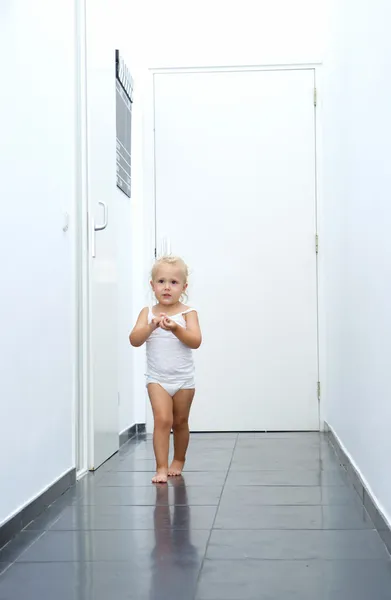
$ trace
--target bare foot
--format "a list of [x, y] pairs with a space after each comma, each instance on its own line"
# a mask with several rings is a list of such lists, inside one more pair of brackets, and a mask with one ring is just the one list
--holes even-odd
[[170, 477], [174, 477], [181, 476], [184, 466], [185, 462], [174, 459], [168, 471], [168, 476]]
[[152, 479], [152, 483], [167, 483], [167, 480], [168, 476], [167, 469], [158, 469], [156, 474]]

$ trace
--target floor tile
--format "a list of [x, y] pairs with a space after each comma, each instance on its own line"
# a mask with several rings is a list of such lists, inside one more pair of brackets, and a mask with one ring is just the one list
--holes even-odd
[[213, 559], [242, 559], [246, 558], [276, 560], [304, 560], [325, 559], [329, 560], [360, 559], [388, 559], [388, 554], [377, 532], [372, 530], [316, 531], [303, 530], [299, 531], [267, 531], [257, 530], [253, 531], [213, 530], [207, 552], [207, 557]]
[[275, 447], [282, 448], [286, 446], [309, 447], [318, 449], [323, 448], [332, 448], [327, 438], [309, 435], [291, 434], [279, 434], [265, 434], [253, 435], [239, 434], [236, 444], [236, 448], [252, 446], [268, 444], [271, 447]]
[[49, 531], [43, 534], [40, 539], [19, 558], [17, 562], [59, 562], [124, 561], [136, 564], [150, 563], [151, 569], [156, 561], [169, 562], [175, 560], [176, 564], [190, 565], [201, 560], [204, 554], [209, 534], [209, 530], [191, 530], [193, 531], [159, 529], [152, 531], [144, 530], [102, 531]]
[[[233, 440], [237, 440], [240, 434], [236, 432], [197, 432], [191, 431], [191, 444], [199, 441], [204, 442], [204, 441], [217, 440], [217, 441], [225, 439]], [[152, 433], [148, 433], [144, 438], [144, 441], [151, 442], [153, 438]]]
[[323, 433], [317, 432], [243, 432], [238, 434], [238, 442], [244, 439], [265, 439], [267, 440], [278, 439], [282, 440], [287, 439], [293, 440], [292, 439], [307, 441], [312, 440], [319, 442], [327, 439]]
[[206, 505], [213, 506], [218, 505], [222, 491], [222, 486], [193, 487], [169, 485], [154, 485], [150, 484], [149, 486], [121, 487], [100, 487], [80, 497], [77, 503], [81, 505], [94, 505], [98, 504], [103, 505], [165, 505], [170, 504], [193, 505]]
[[254, 453], [262, 455], [277, 455], [281, 456], [289, 454], [297, 456], [302, 458], [309, 457], [313, 455], [319, 458], [324, 457], [337, 458], [336, 454], [332, 447], [326, 441], [320, 444], [315, 441], [305, 442], [302, 440], [286, 440], [282, 439], [266, 440], [249, 439], [236, 442], [234, 455], [239, 456]]
[[196, 596], [197, 600], [321, 600], [391, 600], [391, 570], [389, 561], [272, 561], [243, 560], [213, 561], [206, 559], [203, 565]]
[[334, 504], [349, 505], [357, 503], [357, 496], [354, 490], [348, 487], [341, 487], [277, 486], [231, 486], [225, 488], [222, 497], [222, 502], [233, 502], [239, 505], [276, 505], [323, 505]]
[[311, 563], [299, 561], [257, 561], [251, 560], [229, 561], [215, 561], [207, 559], [203, 565], [196, 596], [197, 600], [288, 600], [319, 600], [322, 581], [321, 566], [315, 562]]
[[238, 433], [234, 432], [191, 432], [191, 443], [195, 442], [200, 441], [202, 442], [206, 440], [220, 440], [224, 439], [237, 440], [239, 436]]
[[39, 563], [15, 564], [0, 581], [0, 600], [107, 600], [111, 598], [119, 600], [193, 600], [200, 564], [186, 565], [166, 562], [160, 564], [158, 561], [153, 567], [150, 563], [136, 564], [125, 562], [97, 562], [83, 563], [79, 562], [57, 563]]
[[385, 561], [369, 560], [358, 560], [338, 561], [325, 561], [322, 565], [323, 584], [326, 598], [330, 600], [334, 598], [338, 600], [367, 600], [371, 598], [378, 600], [391, 600], [391, 564], [390, 560]]
[[229, 456], [219, 458], [215, 458], [206, 454], [205, 456], [199, 456], [189, 457], [186, 463], [184, 470], [184, 476], [187, 472], [196, 471], [205, 471], [209, 472], [222, 471], [228, 471], [232, 458]]
[[[191, 438], [190, 442], [189, 451], [190, 455], [199, 453], [200, 452], [210, 452], [215, 453], [223, 451], [232, 453], [236, 443], [235, 439], [218, 438], [196, 439]], [[152, 441], [148, 441], [142, 443], [137, 446], [131, 446], [119, 452], [121, 457], [131, 455], [148, 458], [154, 458], [153, 445]], [[173, 453], [173, 444], [171, 441], [170, 448], [170, 457]]]
[[[232, 460], [233, 449], [229, 448], [219, 448], [205, 447], [201, 442], [193, 445], [188, 454], [188, 460], [207, 459], [215, 462], [221, 460], [224, 462]], [[124, 455], [121, 459], [121, 463], [125, 462], [129, 464], [141, 460], [155, 460], [154, 457], [153, 448], [141, 448], [135, 450], [132, 454]], [[169, 456], [169, 463], [173, 457], [173, 450]]]
[[298, 530], [311, 529], [315, 530], [320, 529], [373, 529], [373, 525], [369, 517], [364, 509], [360, 510], [343, 506], [272, 506], [248, 505], [244, 507], [235, 503], [226, 503], [222, 502], [218, 510], [214, 528], [219, 529], [269, 529], [273, 530], [285, 529]]
[[[231, 455], [227, 454], [219, 457], [209, 456], [207, 452], [203, 455], [198, 455], [195, 453], [189, 456], [184, 469], [184, 473], [191, 471], [227, 471], [231, 461]], [[125, 471], [136, 472], [140, 471], [149, 472], [154, 471], [156, 464], [154, 459], [149, 459], [139, 458], [132, 456], [118, 462], [113, 465], [112, 471]]]
[[[144, 487], [149, 486], [155, 471], [149, 472], [110, 472], [105, 474], [96, 486], [100, 487]], [[223, 486], [227, 477], [227, 471], [221, 471], [203, 472], [201, 471], [188, 471], [181, 477], [169, 478], [168, 486], [201, 486], [205, 487], [210, 485], [215, 487]]]
[[226, 485], [228, 486], [232, 485], [236, 486], [241, 485], [302, 486], [345, 486], [347, 483], [347, 475], [339, 471], [305, 470], [296, 470], [287, 471], [279, 470], [272, 470], [230, 471], [228, 475]]
[[364, 600], [391, 600], [391, 562], [382, 541], [326, 436], [316, 433], [248, 433], [236, 434], [192, 434], [184, 477], [170, 479], [167, 485], [151, 485], [155, 465], [151, 435], [138, 436], [125, 444], [117, 454], [70, 489], [0, 552], [0, 600], [169, 600]]
[[235, 472], [237, 471], [276, 470], [290, 471], [295, 470], [339, 470], [340, 466], [336, 460], [321, 460], [315, 457], [303, 458], [292, 456], [283, 456], [285, 457], [271, 456], [268, 457], [261, 455], [254, 454], [245, 460], [241, 459], [237, 459], [235, 454], [232, 463], [231, 470]]
[[190, 441], [190, 451], [194, 450], [196, 453], [200, 447], [201, 448], [209, 450], [224, 449], [233, 451], [237, 442], [237, 437], [222, 437], [220, 438], [218, 433], [215, 437], [202, 435], [202, 434], [197, 437], [193, 435]]
[[110, 471], [125, 471], [136, 472], [140, 471], [149, 472], [155, 471], [156, 465], [156, 461], [152, 458], [147, 459], [143, 458], [138, 458], [131, 456], [120, 460], [115, 463], [111, 465]]
[[217, 508], [212, 506], [117, 506], [97, 505], [95, 506], [75, 506], [67, 508], [59, 519], [51, 526], [52, 530], [122, 530], [167, 529], [211, 529], [216, 515]]

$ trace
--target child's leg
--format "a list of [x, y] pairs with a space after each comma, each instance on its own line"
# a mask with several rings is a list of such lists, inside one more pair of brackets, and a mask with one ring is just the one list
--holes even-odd
[[153, 383], [148, 385], [148, 390], [154, 417], [154, 425], [153, 442], [156, 461], [156, 474], [151, 481], [157, 483], [167, 483], [169, 444], [170, 434], [173, 422], [173, 400], [167, 392], [158, 384]]
[[191, 405], [194, 397], [195, 391], [194, 389], [190, 390], [181, 389], [173, 396], [173, 421], [174, 443], [174, 459], [169, 469], [168, 474], [170, 476], [177, 476], [181, 475], [184, 465], [186, 457], [186, 453], [189, 442], [189, 428], [188, 421]]

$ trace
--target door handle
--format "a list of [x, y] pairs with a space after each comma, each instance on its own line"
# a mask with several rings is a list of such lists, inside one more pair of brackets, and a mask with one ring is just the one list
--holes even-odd
[[91, 250], [92, 258], [95, 258], [96, 254], [95, 241], [95, 232], [104, 230], [107, 227], [108, 223], [108, 211], [107, 206], [104, 202], [100, 201], [97, 203], [103, 207], [103, 224], [99, 226], [96, 225], [94, 220], [92, 220], [91, 243]]
[[103, 225], [99, 226], [96, 226], [95, 222], [94, 224], [94, 230], [96, 231], [100, 231], [104, 230], [107, 226], [108, 222], [108, 213], [107, 206], [104, 202], [100, 201], [97, 203], [103, 207], [103, 215], [104, 213], [103, 221]]

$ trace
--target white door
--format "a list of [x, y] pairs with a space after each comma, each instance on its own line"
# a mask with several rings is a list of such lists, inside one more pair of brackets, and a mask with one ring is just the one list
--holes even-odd
[[118, 305], [118, 280], [117, 267], [118, 263], [117, 240], [118, 236], [117, 215], [116, 161], [115, 86], [114, 52], [108, 53], [99, 36], [99, 29], [89, 25], [96, 16], [89, 1], [87, 7], [87, 112], [89, 239], [90, 261], [89, 293], [90, 299], [89, 337], [90, 341], [90, 407], [89, 468], [96, 469], [119, 449], [118, 407], [118, 325], [117, 321]]
[[318, 398], [317, 323], [315, 158], [314, 70], [216, 72], [155, 74], [155, 115], [156, 236], [158, 253], [162, 240], [168, 240], [172, 253], [182, 255], [190, 266], [189, 303], [198, 309], [204, 337], [203, 347], [196, 352], [197, 390], [191, 416], [191, 429], [198, 431], [267, 430], [319, 430]]

